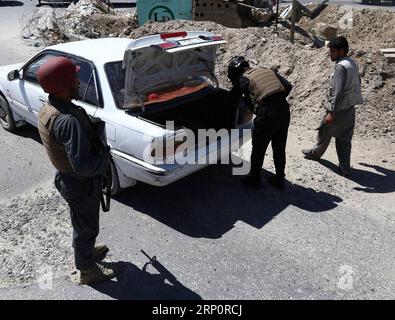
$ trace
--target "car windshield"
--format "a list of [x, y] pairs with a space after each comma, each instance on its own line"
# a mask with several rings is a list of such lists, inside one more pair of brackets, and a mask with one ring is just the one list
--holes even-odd
[[105, 70], [111, 90], [116, 104], [118, 108], [122, 108], [124, 104], [125, 79], [125, 69], [122, 68], [122, 61], [116, 61], [118, 62], [113, 62], [105, 64]]

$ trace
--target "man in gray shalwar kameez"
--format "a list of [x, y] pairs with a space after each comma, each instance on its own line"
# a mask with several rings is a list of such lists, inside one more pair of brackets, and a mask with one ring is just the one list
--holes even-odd
[[307, 159], [316, 160], [320, 159], [325, 152], [330, 142], [332, 137], [336, 137], [336, 149], [339, 161], [339, 166], [341, 174], [345, 176], [349, 176], [351, 172], [350, 162], [351, 150], [351, 144], [355, 122], [355, 106], [363, 103], [361, 91], [361, 84], [358, 67], [351, 58], [347, 56], [349, 48], [346, 38], [342, 37], [338, 37], [328, 43], [330, 57], [332, 61], [336, 62], [336, 67], [330, 78], [330, 87], [328, 97], [328, 103], [326, 107], [326, 114], [318, 129], [317, 141], [312, 149], [305, 149], [301, 151]]

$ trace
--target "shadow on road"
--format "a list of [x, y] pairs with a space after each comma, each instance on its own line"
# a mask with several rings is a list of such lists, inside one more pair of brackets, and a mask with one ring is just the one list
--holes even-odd
[[161, 274], [152, 274], [145, 270], [145, 265], [142, 270], [133, 264], [128, 262], [119, 262], [118, 265], [120, 272], [117, 278], [117, 281], [108, 281], [101, 283], [91, 285], [92, 288], [115, 299], [152, 300], [201, 300], [200, 296], [180, 283], [173, 275], [172, 278], [176, 280], [167, 283], [164, 281], [168, 278]]
[[[395, 191], [395, 171], [378, 166], [364, 163], [358, 163], [362, 166], [376, 170], [378, 173], [353, 168], [351, 175], [348, 179], [357, 183], [363, 187], [354, 187], [355, 190], [361, 191], [369, 193], [390, 193]], [[324, 166], [339, 174], [338, 166], [327, 160], [321, 159], [318, 161]]]
[[232, 176], [231, 166], [209, 166], [209, 167], [166, 187], [155, 187], [143, 184], [139, 184], [118, 196], [116, 200], [140, 212], [148, 215], [182, 233], [192, 237], [219, 238], [233, 228], [234, 224], [240, 220], [256, 228], [261, 228], [274, 217], [291, 205], [307, 211], [318, 213], [335, 208], [342, 199], [336, 196], [323, 192], [317, 192], [312, 189], [289, 183], [286, 187], [286, 191], [282, 192], [276, 191], [264, 183], [262, 190], [250, 190], [240, 183], [240, 176]]
[[29, 124], [27, 124], [22, 127], [21, 127], [11, 133], [21, 137], [28, 138], [29, 138], [41, 144], [42, 144], [41, 138], [40, 138], [39, 134], [38, 129], [33, 126]]
[[23, 6], [23, 2], [17, 1], [11, 1], [4, 0], [0, 1], [0, 7], [10, 7]]

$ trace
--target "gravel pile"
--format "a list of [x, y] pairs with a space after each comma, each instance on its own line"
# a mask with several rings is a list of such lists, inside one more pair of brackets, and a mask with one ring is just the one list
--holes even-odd
[[68, 209], [67, 205], [56, 190], [52, 188], [48, 190], [37, 189], [32, 194], [12, 199], [9, 203], [0, 204], [0, 278], [0, 287], [9, 287], [42, 281], [49, 275], [55, 277], [69, 273], [73, 266], [73, 256], [71, 244], [72, 234]]
[[[313, 32], [316, 27], [322, 23], [336, 26], [338, 29], [338, 35], [342, 35], [347, 37], [349, 41], [359, 48], [383, 48], [395, 46], [395, 16], [394, 11], [383, 9], [374, 9], [366, 8], [362, 9], [354, 8], [349, 6], [331, 5], [326, 8], [318, 17], [313, 20], [303, 17], [300, 22], [299, 25], [308, 31]], [[348, 18], [352, 20], [350, 25], [341, 22]], [[338, 25], [340, 21], [341, 26]]]
[[[176, 20], [165, 23], [156, 23], [148, 22], [139, 28], [135, 16], [111, 12], [108, 14], [96, 8], [97, 1], [83, 0], [69, 7], [66, 14], [55, 23], [59, 28], [53, 27], [54, 23], [50, 24], [48, 29], [53, 28], [52, 36], [46, 36], [53, 42], [58, 39], [65, 41], [103, 37], [125, 37], [136, 38], [157, 33], [181, 30], [205, 30], [223, 35], [228, 42], [219, 49], [218, 64], [221, 85], [229, 88], [230, 84], [226, 76], [227, 64], [233, 55], [244, 55], [251, 61], [253, 66], [265, 66], [275, 68], [289, 79], [295, 86], [289, 98], [292, 106], [292, 123], [304, 129], [314, 129], [320, 121], [326, 99], [329, 78], [334, 66], [327, 55], [327, 48], [323, 47], [317, 49], [317, 39], [315, 32], [325, 26], [338, 26], [338, 21], [346, 14], [337, 6], [329, 6], [315, 19], [302, 18], [299, 24], [301, 28], [295, 37], [295, 44], [289, 43], [289, 30], [286, 24], [275, 27], [228, 28], [213, 22]], [[362, 87], [365, 103], [359, 110], [355, 134], [361, 136], [394, 138], [395, 65], [387, 60], [378, 49], [384, 46], [394, 46], [395, 14], [388, 10], [361, 9], [352, 11], [353, 30], [337, 28], [337, 35], [344, 35], [348, 37], [351, 48], [351, 55], [359, 64], [362, 80]], [[42, 19], [48, 23], [51, 19]]]
[[[274, 27], [235, 29], [225, 27], [212, 22], [182, 21], [178, 20], [165, 23], [155, 23], [149, 22], [131, 32], [130, 37], [136, 38], [152, 34], [182, 30], [204, 30], [223, 35], [228, 42], [219, 49], [218, 60], [218, 72], [220, 76], [220, 83], [225, 87], [231, 87], [227, 77], [227, 65], [233, 55], [243, 55], [250, 60], [253, 66], [264, 66], [276, 68], [293, 83], [294, 88], [289, 98], [292, 108], [292, 120], [295, 125], [311, 129], [316, 127], [322, 115], [323, 106], [326, 100], [329, 77], [334, 67], [327, 54], [327, 48], [316, 49], [309, 45], [304, 45], [300, 43], [291, 44], [288, 39], [288, 30], [282, 26], [277, 29]], [[355, 134], [362, 136], [394, 138], [394, 129], [395, 117], [394, 112], [395, 90], [395, 67], [381, 53], [378, 49], [362, 49], [351, 43], [351, 55], [359, 64], [362, 80], [362, 87], [365, 103], [359, 110]]]

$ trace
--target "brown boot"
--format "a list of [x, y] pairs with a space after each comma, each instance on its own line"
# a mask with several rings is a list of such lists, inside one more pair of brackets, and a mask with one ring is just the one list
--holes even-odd
[[105, 281], [111, 279], [117, 275], [118, 271], [116, 268], [112, 267], [106, 267], [100, 264], [96, 263], [95, 262], [95, 266], [91, 269], [83, 270], [81, 270], [79, 283], [82, 285], [88, 284]]
[[109, 249], [106, 245], [102, 244], [98, 244], [100, 245], [95, 246], [93, 252], [93, 258], [95, 259], [103, 257], [109, 250]]

